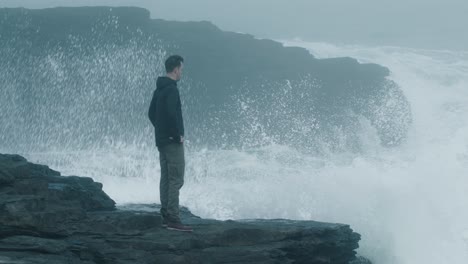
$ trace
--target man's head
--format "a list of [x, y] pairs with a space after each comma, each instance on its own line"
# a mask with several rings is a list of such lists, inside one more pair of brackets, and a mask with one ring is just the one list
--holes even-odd
[[165, 62], [165, 67], [167, 75], [167, 76], [176, 81], [180, 80], [181, 78], [183, 66], [184, 59], [181, 56], [177, 55], [173, 55], [169, 57], [168, 57]]

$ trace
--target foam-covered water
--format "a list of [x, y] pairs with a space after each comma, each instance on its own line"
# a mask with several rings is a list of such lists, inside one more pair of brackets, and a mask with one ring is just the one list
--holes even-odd
[[[284, 44], [307, 47], [317, 57], [353, 56], [363, 62], [375, 62], [388, 67], [392, 73], [390, 77], [398, 83], [411, 103], [414, 120], [406, 142], [400, 147], [388, 149], [380, 146], [377, 135], [370, 125], [360, 133], [366, 147], [361, 154], [343, 153], [317, 157], [305, 154], [289, 146], [271, 144], [265, 147], [239, 150], [212, 150], [195, 148], [188, 141], [186, 182], [181, 194], [181, 203], [189, 207], [195, 214], [205, 217], [222, 219], [259, 218], [285, 218], [347, 223], [362, 236], [359, 252], [376, 263], [433, 264], [448, 263], [468, 263], [468, 52], [420, 50], [392, 47], [337, 46], [323, 43], [310, 43], [294, 40]], [[34, 152], [21, 153], [34, 162], [45, 163], [67, 175], [90, 176], [104, 184], [104, 190], [119, 203], [136, 202], [159, 202], [159, 171], [157, 149], [113, 143], [104, 148], [75, 152], [54, 147], [54, 152]]]

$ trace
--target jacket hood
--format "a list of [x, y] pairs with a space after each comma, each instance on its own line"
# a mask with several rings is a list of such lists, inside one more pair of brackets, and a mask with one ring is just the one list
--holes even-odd
[[156, 85], [157, 87], [157, 89], [163, 89], [169, 86], [176, 86], [177, 84], [178, 83], [174, 80], [166, 76], [160, 76], [162, 77], [158, 77]]

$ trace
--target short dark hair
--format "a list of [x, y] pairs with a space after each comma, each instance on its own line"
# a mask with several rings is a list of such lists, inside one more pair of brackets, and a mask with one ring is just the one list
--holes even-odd
[[166, 59], [165, 64], [166, 73], [168, 73], [173, 72], [175, 68], [180, 67], [184, 60], [181, 56], [177, 55], [172, 55]]

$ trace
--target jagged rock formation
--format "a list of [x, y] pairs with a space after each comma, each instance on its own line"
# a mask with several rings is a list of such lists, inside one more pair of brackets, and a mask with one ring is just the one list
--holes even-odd
[[140, 8], [79, 7], [36, 10], [0, 8], [0, 85], [0, 122], [4, 124], [0, 140], [9, 146], [26, 149], [57, 146], [73, 149], [104, 145], [109, 142], [138, 143], [150, 144], [152, 130], [146, 117], [147, 110], [157, 75], [163, 74], [163, 60], [168, 54], [179, 53], [186, 58], [185, 76], [181, 88], [188, 137], [196, 144], [206, 146], [242, 146], [251, 147], [271, 143], [294, 145], [318, 152], [323, 145], [339, 151], [343, 149], [359, 151], [361, 146], [363, 122], [370, 122], [384, 145], [397, 145], [404, 139], [412, 118], [409, 103], [397, 85], [386, 78], [389, 70], [376, 64], [362, 64], [351, 58], [316, 59], [303, 48], [285, 47], [276, 41], [255, 38], [250, 35], [222, 31], [209, 22], [179, 22], [151, 19], [148, 11]]

